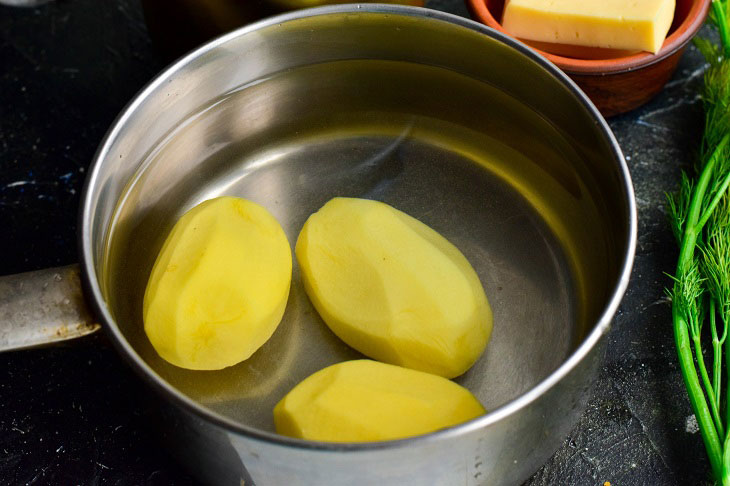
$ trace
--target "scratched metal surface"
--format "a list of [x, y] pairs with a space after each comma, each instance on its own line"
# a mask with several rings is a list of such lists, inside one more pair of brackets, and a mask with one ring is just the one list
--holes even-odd
[[[131, 96], [165, 64], [154, 54], [136, 0], [61, 0], [36, 9], [0, 9], [0, 275], [71, 263], [76, 260], [75, 231], [79, 192], [92, 154], [109, 124]], [[662, 294], [668, 280], [661, 273], [672, 268], [675, 252], [663, 209], [663, 193], [673, 188], [680, 169], [692, 162], [702, 123], [701, 108], [696, 94], [702, 75], [702, 61], [694, 48], [683, 56], [679, 70], [664, 92], [643, 109], [610, 121], [627, 157], [635, 181], [639, 211], [639, 243], [633, 280], [609, 337], [607, 354], [586, 413], [555, 456], [525, 484], [532, 486], [563, 485], [677, 485], [709, 483], [700, 437], [692, 420], [672, 346], [669, 307]], [[74, 345], [0, 355], [0, 484], [42, 484], [189, 485], [194, 484], [161, 449], [142, 386], [101, 337], [92, 337]], [[430, 7], [468, 15], [460, 0], [428, 1]]]

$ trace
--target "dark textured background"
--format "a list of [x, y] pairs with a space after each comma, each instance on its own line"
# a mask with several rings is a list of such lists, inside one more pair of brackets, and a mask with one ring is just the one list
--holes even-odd
[[[137, 0], [60, 0], [36, 9], [0, 8], [0, 275], [71, 263], [76, 260], [75, 230], [80, 188], [97, 145], [120, 109], [166, 62], [153, 51]], [[610, 333], [607, 354], [586, 413], [559, 451], [527, 484], [532, 485], [642, 485], [705, 484], [709, 475], [701, 440], [692, 422], [673, 347], [669, 307], [663, 291], [676, 254], [663, 209], [664, 192], [674, 189], [681, 168], [692, 163], [703, 121], [697, 93], [704, 69], [699, 55], [693, 47], [685, 53], [677, 73], [661, 95], [640, 110], [610, 121], [629, 163], [634, 180], [639, 212], [639, 242], [632, 282]], [[185, 485], [194, 484], [163, 451], [148, 419], [143, 386], [101, 337], [91, 337], [68, 346], [0, 355], [0, 484], [42, 484]], [[428, 1], [428, 6], [468, 15], [458, 0]]]

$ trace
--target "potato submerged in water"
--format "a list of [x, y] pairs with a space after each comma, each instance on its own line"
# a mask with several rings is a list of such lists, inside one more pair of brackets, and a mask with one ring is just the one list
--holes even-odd
[[297, 240], [296, 255], [300, 265], [305, 289], [317, 311], [331, 330], [353, 348], [374, 359], [451, 378], [464, 373], [478, 358], [486, 346], [492, 327], [492, 313], [480, 281], [473, 268], [457, 248], [428, 226], [389, 205], [377, 201], [349, 198], [334, 198], [307, 220]]
[[245, 360], [270, 338], [283, 316], [290, 288], [292, 269], [291, 249], [280, 225], [266, 209], [250, 201], [233, 197], [222, 197], [203, 202], [183, 215], [169, 234], [153, 267], [144, 297], [143, 314], [145, 332], [159, 355], [169, 362], [180, 367], [198, 370], [211, 370], [224, 368]]
[[422, 372], [369, 360], [356, 360], [336, 364], [319, 371], [308, 377], [291, 390], [274, 408], [274, 419], [276, 430], [280, 434], [303, 439], [338, 442], [360, 442], [398, 439], [427, 433], [468, 421], [485, 413], [484, 409], [477, 399], [466, 389], [444, 378]]

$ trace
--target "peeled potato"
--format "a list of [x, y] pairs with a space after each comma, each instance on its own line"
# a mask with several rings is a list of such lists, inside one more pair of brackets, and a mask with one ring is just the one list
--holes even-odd
[[250, 201], [233, 197], [221, 197], [203, 202], [183, 215], [169, 234], [155, 263], [145, 292], [143, 309], [144, 329], [152, 345], [162, 358], [179, 367], [198, 370], [213, 370], [231, 366], [248, 358], [271, 337], [282, 318], [289, 294], [292, 270], [291, 250], [284, 232], [274, 217], [264, 208]]
[[334, 198], [308, 219], [297, 240], [296, 255], [302, 271], [304, 287], [317, 311], [332, 331], [353, 348], [374, 359], [451, 378], [464, 373], [477, 359], [484, 350], [492, 330], [492, 313], [480, 281], [473, 268], [457, 248], [431, 228], [387, 204], [369, 200], [349, 198]]
[[332, 365], [311, 375], [292, 389], [274, 408], [274, 419], [276, 430], [280, 434], [303, 439], [337, 442], [360, 442], [398, 439], [427, 433], [468, 421], [485, 413], [483, 406], [468, 390], [453, 382], [435, 375], [369, 360], [354, 360]]

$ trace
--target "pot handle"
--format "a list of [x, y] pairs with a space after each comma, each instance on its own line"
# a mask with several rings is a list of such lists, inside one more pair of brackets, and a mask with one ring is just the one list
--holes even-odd
[[101, 326], [96, 323], [88, 309], [82, 293], [79, 265], [71, 265], [64, 267], [60, 267], [0, 277], [0, 352], [29, 348], [63, 341], [83, 336], [97, 331]]

